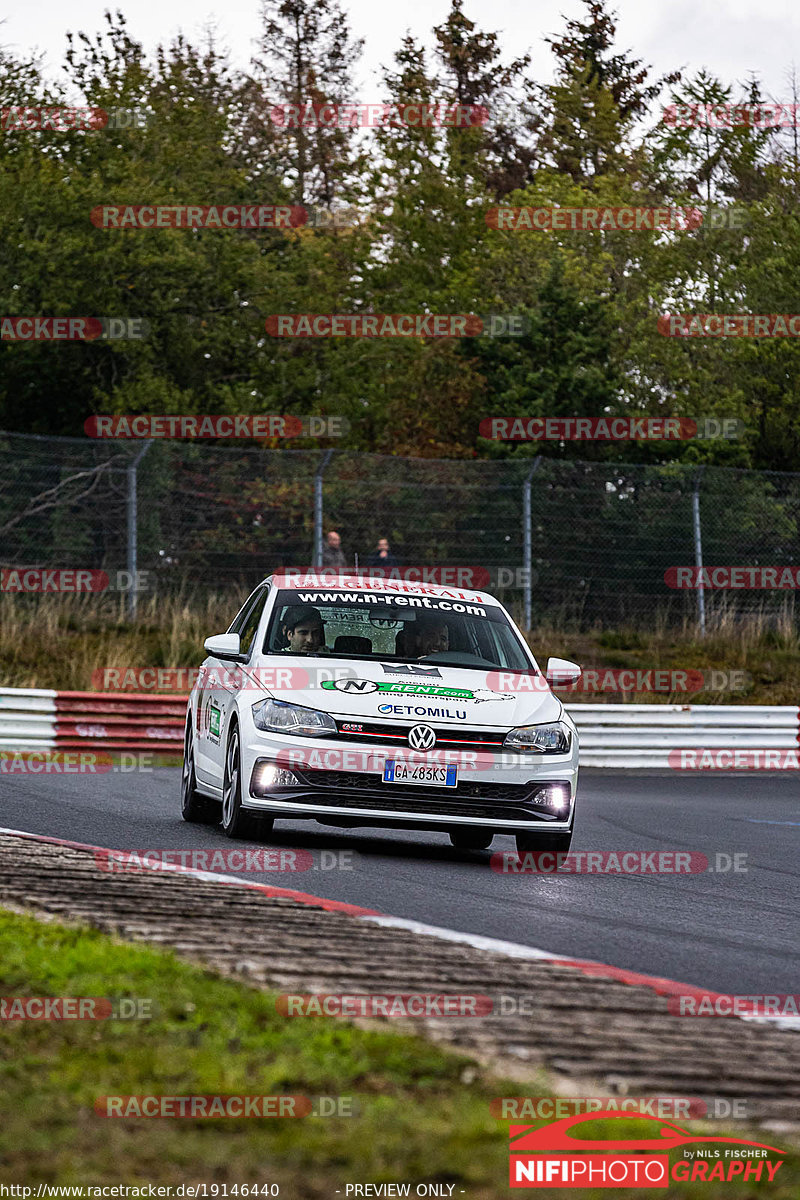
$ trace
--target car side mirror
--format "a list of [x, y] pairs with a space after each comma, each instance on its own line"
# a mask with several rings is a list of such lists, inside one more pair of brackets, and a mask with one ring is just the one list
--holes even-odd
[[204, 647], [208, 653], [214, 657], [227, 660], [237, 660], [241, 658], [240, 647], [240, 638], [238, 634], [226, 634], [213, 635], [204, 641]]
[[551, 687], [562, 687], [571, 685], [579, 679], [582, 673], [582, 668], [576, 663], [556, 657], [552, 657], [548, 659], [546, 674], [548, 682]]

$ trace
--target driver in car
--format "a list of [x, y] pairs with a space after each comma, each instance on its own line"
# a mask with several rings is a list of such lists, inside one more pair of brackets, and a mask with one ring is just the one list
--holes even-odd
[[449, 651], [449, 630], [445, 620], [432, 614], [420, 615], [419, 619], [413, 625], [413, 639], [414, 653], [419, 657]]
[[314, 606], [295, 606], [288, 608], [281, 622], [282, 635], [287, 644], [282, 648], [283, 652], [299, 654], [314, 654], [325, 649], [324, 623], [319, 612]]

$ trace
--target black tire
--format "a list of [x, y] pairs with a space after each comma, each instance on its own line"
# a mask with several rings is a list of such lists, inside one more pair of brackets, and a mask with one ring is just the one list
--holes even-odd
[[219, 824], [221, 813], [221, 806], [219, 802], [203, 795], [197, 791], [194, 761], [194, 743], [191, 714], [190, 710], [186, 724], [183, 765], [181, 783], [181, 810], [183, 818], [186, 822], [210, 825]]
[[230, 838], [256, 840], [273, 827], [274, 820], [257, 818], [243, 808], [241, 801], [241, 761], [238, 725], [234, 724], [229, 735], [226, 751], [223, 782], [222, 819], [223, 832]]
[[452, 845], [456, 848], [462, 850], [484, 850], [490, 847], [494, 837], [493, 832], [485, 829], [472, 827], [458, 827], [449, 831], [449, 837]]
[[556, 853], [565, 853], [569, 851], [573, 834], [572, 830], [567, 832], [555, 833], [524, 832], [516, 834], [516, 847], [518, 853], [539, 852], [549, 851]]

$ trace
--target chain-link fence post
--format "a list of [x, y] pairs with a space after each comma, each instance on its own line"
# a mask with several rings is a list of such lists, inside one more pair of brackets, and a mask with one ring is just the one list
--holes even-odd
[[152, 444], [152, 440], [147, 440], [127, 468], [127, 536], [128, 616], [130, 621], [136, 620], [138, 600], [137, 579], [137, 556], [138, 498], [137, 475], [138, 466]]
[[523, 521], [524, 615], [525, 629], [530, 631], [532, 623], [532, 544], [531, 527], [532, 511], [531, 498], [533, 477], [540, 465], [542, 459], [537, 456], [523, 484]]
[[322, 559], [323, 547], [323, 474], [334, 452], [329, 449], [324, 451], [314, 478], [314, 566], [319, 567], [323, 565]]
[[692, 496], [693, 528], [694, 536], [695, 564], [698, 571], [698, 583], [697, 587], [698, 605], [698, 614], [701, 637], [705, 637], [706, 629], [706, 621], [704, 589], [700, 583], [700, 574], [703, 566], [702, 539], [699, 498], [700, 484], [704, 467], [700, 465], [694, 477]]

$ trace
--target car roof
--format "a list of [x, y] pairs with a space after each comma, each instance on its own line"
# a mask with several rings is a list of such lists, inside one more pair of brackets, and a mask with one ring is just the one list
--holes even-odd
[[[263, 582], [274, 582], [283, 579], [282, 587], [288, 590], [301, 591], [311, 587], [317, 590], [355, 591], [377, 594], [427, 595], [434, 598], [463, 599], [473, 602], [482, 602], [497, 606], [501, 603], [491, 594], [470, 588], [463, 588], [456, 585], [440, 585], [412, 580], [367, 578], [354, 575], [349, 577], [337, 570], [321, 568], [306, 575], [293, 571], [289, 580], [280, 572], [276, 572]], [[326, 579], [326, 574], [339, 576], [333, 581]]]

